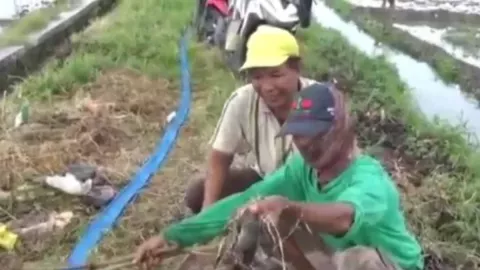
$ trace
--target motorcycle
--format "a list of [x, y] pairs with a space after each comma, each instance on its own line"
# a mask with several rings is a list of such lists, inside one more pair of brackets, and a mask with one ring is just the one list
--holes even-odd
[[200, 11], [202, 15], [197, 23], [197, 32], [199, 40], [207, 41], [210, 45], [217, 46], [224, 52], [227, 64], [232, 70], [237, 71], [245, 60], [246, 52], [246, 42], [251, 34], [262, 24], [267, 24], [283, 28], [295, 33], [298, 27], [306, 28], [310, 25], [312, 0], [208, 0], [200, 0], [203, 10]]
[[226, 54], [227, 62], [231, 69], [238, 70], [245, 60], [246, 52], [246, 43], [250, 35], [262, 24], [267, 24], [279, 27], [291, 31], [294, 35], [299, 25], [302, 29], [309, 27], [311, 20], [311, 12], [312, 0], [235, 0], [230, 3], [232, 14], [229, 18], [224, 48]]
[[196, 28], [197, 37], [198, 41], [205, 41], [211, 45], [218, 45], [222, 38], [224, 32], [224, 28], [226, 19], [229, 15], [228, 0], [197, 0], [197, 4], [195, 24]]

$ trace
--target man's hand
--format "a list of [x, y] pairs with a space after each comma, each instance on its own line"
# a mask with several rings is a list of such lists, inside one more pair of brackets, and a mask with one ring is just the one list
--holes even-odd
[[158, 256], [158, 252], [154, 252], [163, 248], [167, 245], [166, 241], [160, 236], [155, 236], [150, 238], [144, 242], [138, 247], [134, 257], [133, 263], [140, 265], [142, 269], [151, 269], [161, 263], [162, 258]]
[[[296, 215], [298, 210], [292, 208], [295, 207], [295, 203], [282, 196], [274, 195], [276, 196], [271, 196], [247, 206], [247, 210], [248, 210], [255, 214], [266, 217], [277, 225], [282, 238], [288, 237], [281, 241], [285, 241], [284, 250], [287, 260], [293, 264], [296, 269], [311, 270], [315, 269], [303, 252], [294, 239], [289, 237], [291, 234], [292, 226], [295, 221], [290, 219], [292, 218], [291, 214]], [[283, 212], [288, 210], [286, 220], [279, 221], [280, 218], [284, 218], [286, 217], [281, 215], [286, 212]]]
[[[270, 196], [263, 199], [248, 206], [248, 210], [255, 214], [262, 216], [267, 216], [274, 219], [278, 219], [281, 213], [292, 205], [290, 201], [286, 198], [278, 195]], [[271, 220], [276, 222], [278, 220]]]

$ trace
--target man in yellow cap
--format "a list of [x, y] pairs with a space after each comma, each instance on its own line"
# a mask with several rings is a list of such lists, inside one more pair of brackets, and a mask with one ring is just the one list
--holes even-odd
[[[264, 175], [272, 172], [283, 164], [289, 154], [294, 150], [294, 146], [289, 136], [283, 137], [276, 137], [289, 112], [294, 95], [303, 88], [312, 84], [316, 81], [300, 77], [300, 57], [299, 46], [295, 37], [287, 30], [266, 25], [262, 25], [251, 35], [247, 43], [246, 61], [241, 68], [249, 77], [250, 83], [234, 91], [224, 105], [222, 113], [210, 142], [212, 148], [208, 160], [207, 173], [193, 180], [186, 192], [186, 204], [195, 214], [218, 200], [234, 193], [240, 192], [262, 179]], [[246, 155], [251, 158], [253, 164], [239, 168], [230, 168], [235, 154]]]

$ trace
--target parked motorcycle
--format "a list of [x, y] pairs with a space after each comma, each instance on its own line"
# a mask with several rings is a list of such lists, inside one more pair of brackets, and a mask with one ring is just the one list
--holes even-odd
[[232, 11], [228, 25], [225, 44], [225, 49], [227, 56], [227, 62], [233, 70], [238, 70], [245, 60], [246, 52], [246, 43], [250, 35], [262, 24], [267, 24], [283, 28], [295, 33], [298, 27], [306, 28], [310, 25], [311, 17], [311, 10], [312, 0], [235, 0], [231, 2], [230, 7]]
[[283, 28], [295, 33], [298, 27], [306, 28], [310, 25], [312, 0], [206, 0], [199, 0], [199, 7], [196, 9], [204, 8], [196, 13], [201, 15], [196, 23], [198, 38], [222, 49], [225, 53], [227, 65], [233, 70], [237, 71], [245, 60], [246, 50], [246, 42], [251, 34], [262, 24], [267, 24]]
[[218, 46], [222, 40], [225, 32], [224, 28], [225, 26], [225, 22], [229, 15], [228, 0], [197, 0], [197, 4], [195, 24], [196, 28], [197, 38], [200, 41], [206, 41], [208, 44]]

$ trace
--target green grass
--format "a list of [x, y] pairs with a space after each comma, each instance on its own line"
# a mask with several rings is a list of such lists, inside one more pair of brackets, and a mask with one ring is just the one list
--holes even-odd
[[[43, 109], [60, 100], [71, 97], [75, 91], [101, 77], [107, 70], [128, 69], [145, 74], [150, 78], [159, 78], [166, 79], [176, 91], [169, 93], [159, 92], [155, 97], [161, 104], [167, 96], [179, 95], [178, 89], [180, 72], [178, 54], [179, 50], [178, 43], [182, 30], [190, 21], [193, 7], [190, 0], [167, 1], [155, 0], [136, 1], [124, 0], [108, 15], [94, 22], [91, 27], [73, 37], [75, 53], [62, 62], [51, 61], [42, 71], [31, 76], [15, 87], [15, 92], [21, 92], [23, 97], [31, 101], [32, 107]], [[203, 152], [207, 146], [206, 142], [212, 131], [224, 101], [237, 84], [234, 78], [226, 69], [221, 67], [221, 62], [218, 57], [199, 45], [191, 44], [189, 51], [193, 80], [193, 93], [195, 102], [189, 124], [183, 131], [185, 135], [179, 143], [174, 154], [170, 156], [168, 165], [154, 182], [158, 182], [127, 213], [116, 230], [111, 233], [101, 245], [99, 256], [110, 256], [133, 251], [141, 236], [153, 233], [170, 218], [171, 211], [178, 205], [175, 201], [181, 200], [185, 183], [193, 172], [192, 168], [203, 162]], [[80, 222], [75, 224], [62, 234], [48, 241], [48, 245], [35, 250], [23, 249], [18, 252], [24, 259], [49, 263], [59, 263], [68, 254], [83, 230], [89, 219], [83, 218]], [[22, 100], [12, 98], [7, 102], [16, 103]], [[38, 205], [47, 206], [46, 202], [38, 201]], [[153, 142], [149, 139], [144, 143], [152, 146]], [[158, 119], [160, 125], [163, 120], [160, 115]], [[141, 133], [137, 136], [141, 138], [146, 136]], [[183, 155], [178, 156], [182, 149], [183, 144]], [[159, 198], [156, 192], [164, 194]], [[15, 103], [6, 107], [16, 107]], [[173, 108], [177, 104], [169, 104]]]
[[24, 17], [14, 22], [10, 26], [6, 27], [0, 36], [0, 47], [4, 46], [19, 45], [25, 43], [29, 35], [44, 28], [53, 20], [63, 11], [67, 10], [69, 5], [67, 0], [57, 0], [54, 6], [40, 9], [32, 11]]
[[337, 1], [331, 0], [325, 2], [332, 8], [337, 11], [340, 16], [347, 20], [352, 20], [361, 28], [376, 39], [394, 48], [401, 50], [414, 57], [430, 64], [442, 80], [448, 83], [455, 83], [460, 85], [464, 91], [478, 95], [477, 90], [480, 86], [475, 78], [475, 74], [471, 72], [465, 72], [461, 63], [442, 50], [418, 40], [402, 30], [396, 29], [391, 25], [394, 22], [388, 16], [388, 12], [382, 20], [373, 18], [366, 14], [359, 11], [354, 11], [352, 6], [344, 0]]
[[[354, 113], [359, 120], [359, 135], [363, 146], [371, 146], [383, 140], [389, 141], [409, 163], [407, 171], [418, 186], [413, 192], [406, 195], [405, 207], [408, 214], [410, 223], [426, 247], [439, 251], [457, 264], [462, 264], [467, 259], [477, 262], [480, 251], [478, 240], [480, 233], [480, 199], [476, 192], [479, 188], [480, 158], [464, 140], [455, 128], [426, 122], [412, 105], [409, 90], [400, 80], [393, 67], [381, 57], [371, 59], [350, 46], [347, 41], [336, 32], [318, 26], [298, 34], [304, 49], [305, 74], [318, 79], [332, 73], [340, 76], [348, 87]], [[154, 78], [167, 78], [174, 86], [178, 86], [178, 41], [183, 27], [189, 22], [193, 7], [190, 0], [165, 1], [159, 0], [123, 0], [111, 14], [95, 22], [92, 27], [74, 38], [76, 50], [63, 64], [53, 62], [40, 73], [30, 77], [16, 88], [30, 99], [47, 104], [72, 95], [72, 90], [94, 80], [104, 71], [121, 68], [133, 69]], [[117, 228], [107, 236], [94, 255], [99, 258], [131, 253], [136, 245], [144, 238], [157, 233], [182, 201], [183, 188], [195, 169], [202, 165], [208, 139], [212, 131], [225, 100], [238, 83], [226, 69], [216, 54], [206, 51], [203, 46], [192, 44], [189, 51], [192, 68], [194, 102], [189, 123], [182, 131], [180, 140], [167, 165], [154, 180], [152, 187], [129, 209]], [[80, 224], [75, 231], [63, 238], [56, 246], [35, 258], [47, 260], [61, 260], [70, 249], [84, 225]], [[383, 110], [386, 117], [375, 118]], [[158, 99], [162, 100], [164, 93], [158, 93]]]

